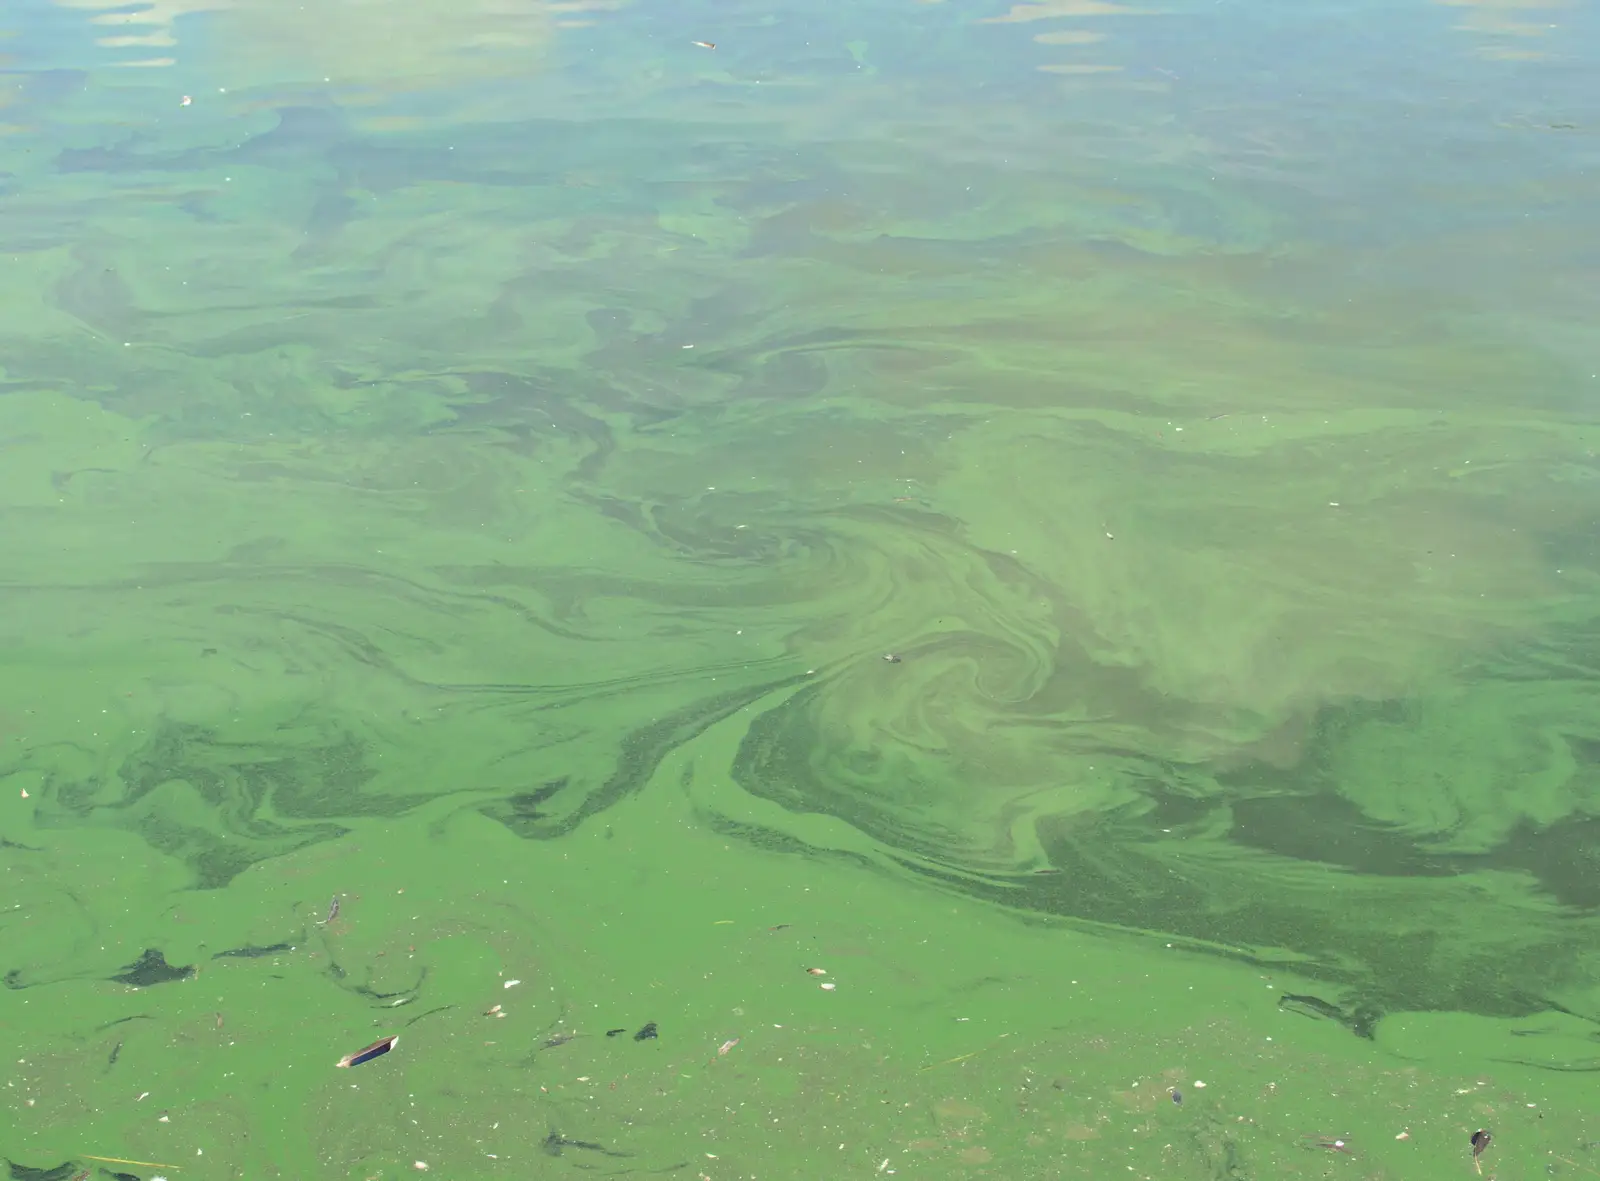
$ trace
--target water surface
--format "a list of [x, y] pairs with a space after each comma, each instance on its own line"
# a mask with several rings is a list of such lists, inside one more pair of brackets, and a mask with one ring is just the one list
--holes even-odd
[[[1600, 287], [1595, 286], [1600, 24], [1592, 3], [916, 3], [359, 2], [33, 0], [8, 10], [0, 108], [0, 524], [4, 524], [0, 1024], [9, 1038], [0, 1145], [16, 1176], [400, 1178], [671, 1171], [688, 1176], [1461, 1177], [1473, 1130], [1491, 1129], [1485, 1176], [1600, 1176], [1600, 552]], [[394, 1052], [346, 1072], [337, 1059], [394, 1032]]]

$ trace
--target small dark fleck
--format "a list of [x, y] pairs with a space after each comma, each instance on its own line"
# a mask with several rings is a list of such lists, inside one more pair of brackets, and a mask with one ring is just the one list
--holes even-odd
[[1181, 1105], [1183, 1101], [1183, 1097], [1180, 1090], [1174, 1089], [1171, 1093], [1172, 1102], [1176, 1105]]
[[650, 1022], [645, 1025], [633, 1035], [633, 1040], [640, 1041], [654, 1039], [658, 1037], [658, 1031], [656, 1022]]
[[560, 1033], [547, 1038], [542, 1045], [543, 1049], [553, 1048], [563, 1045], [579, 1036], [577, 1033]]
[[609, 1038], [627, 1032], [625, 1027], [620, 1028], [610, 1029], [606, 1031], [606, 1036]]
[[117, 1062], [120, 1056], [123, 1046], [123, 1041], [118, 1041], [109, 1053], [107, 1066], [114, 1066]]

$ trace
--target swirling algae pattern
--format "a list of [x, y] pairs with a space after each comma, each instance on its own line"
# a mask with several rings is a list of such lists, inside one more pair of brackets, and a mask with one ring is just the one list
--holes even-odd
[[[822, 849], [814, 814], [845, 821], [852, 857], [1019, 908], [1296, 960], [1379, 1005], [1514, 1013], [1591, 996], [1593, 768], [1593, 434], [1558, 360], [1473, 324], [1442, 298], [1405, 313], [1375, 297], [1284, 302], [1284, 272], [1321, 248], [1272, 204], [1172, 178], [1183, 139], [1155, 143], [1139, 197], [1107, 198], [1104, 177], [1011, 175], [976, 198], [942, 175], [907, 185], [885, 164], [927, 150], [926, 123], [897, 142], [768, 147], [722, 125], [533, 118], [516, 129], [526, 160], [506, 161], [496, 134], [385, 138], [307, 102], [228, 142], [204, 132], [67, 147], [9, 243], [21, 275], [6, 306], [6, 637], [14, 669], [7, 783], [28, 787], [44, 827], [129, 829], [207, 886], [448, 795], [527, 839], [560, 839], [661, 781], [670, 754], [713, 825], [775, 848]], [[1005, 176], [992, 138], [940, 129], [967, 176]], [[106, 703], [95, 720], [74, 707], [91, 681]]]

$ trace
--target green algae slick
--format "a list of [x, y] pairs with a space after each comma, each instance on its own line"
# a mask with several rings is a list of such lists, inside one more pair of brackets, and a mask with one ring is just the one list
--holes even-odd
[[542, 1176], [567, 1167], [752, 1177], [1504, 1178], [1600, 1176], [1600, 877], [1600, 385], [1591, 257], [1600, 199], [1590, 154], [1599, 30], [1583, 7], [1420, 6], [872, 0], [845, 6], [435, 3], [42, 0], [8, 12], [0, 156], [0, 1031], [0, 1149], [15, 1177], [350, 1178]]

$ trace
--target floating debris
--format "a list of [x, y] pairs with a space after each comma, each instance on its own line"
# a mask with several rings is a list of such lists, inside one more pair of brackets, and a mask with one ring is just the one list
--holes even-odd
[[553, 1130], [542, 1144], [543, 1151], [549, 1156], [560, 1157], [566, 1148], [574, 1148], [597, 1152], [610, 1157], [629, 1157], [630, 1153], [610, 1150], [598, 1143], [566, 1138]]
[[1171, 1099], [1174, 1104], [1181, 1106], [1183, 1099], [1181, 1091], [1177, 1089], [1173, 1089], [1171, 1092]]
[[125, 1164], [143, 1167], [154, 1168], [179, 1169], [178, 1165], [144, 1161], [125, 1158], [116, 1158], [83, 1153], [81, 1156], [85, 1159], [106, 1163]]
[[725, 1056], [728, 1052], [739, 1044], [741, 1039], [737, 1037], [725, 1041], [719, 1047], [717, 1051], [718, 1056]]
[[825, 991], [832, 991], [836, 990], [837, 986], [834, 982], [823, 982], [818, 986]]
[[501, 1004], [495, 1004], [483, 1012], [483, 1015], [487, 1017], [496, 1017], [503, 1018], [505, 1015]]
[[1311, 1148], [1350, 1155], [1354, 1155], [1354, 1151], [1343, 1138], [1328, 1136], [1309, 1135], [1302, 1138], [1306, 1147]]
[[340, 896], [335, 895], [332, 899], [325, 919], [320, 921], [317, 925], [327, 925], [334, 921], [339, 915], [340, 909]]
[[260, 958], [294, 951], [294, 946], [287, 943], [278, 943], [273, 945], [259, 946], [246, 946], [222, 951], [214, 954], [212, 959], [235, 958]]
[[891, 653], [885, 653], [882, 658], [886, 663], [893, 664], [897, 664], [902, 662], [902, 657], [897, 654]]
[[347, 1068], [366, 1063], [389, 1052], [398, 1041], [398, 1035], [390, 1035], [352, 1054], [347, 1055], [336, 1064], [340, 1068]]
[[818, 967], [810, 967], [805, 969], [807, 974], [813, 976], [823, 976], [827, 975], [826, 970]]
[[633, 1036], [633, 1040], [640, 1041], [654, 1039], [658, 1037], [658, 1030], [656, 1022], [649, 1022], [636, 1032]]
[[518, 985], [521, 983], [520, 979], [511, 979], [504, 982], [503, 986], [505, 989], [509, 989]]
[[[709, 42], [696, 40], [690, 43], [697, 47], [708, 50], [714, 50], [717, 44]], [[688, 348], [693, 346], [684, 346]]]
[[1470, 1141], [1474, 1166], [1477, 1172], [1481, 1175], [1482, 1171], [1480, 1157], [1490, 1146], [1492, 1142], [1492, 1136], [1490, 1132], [1480, 1128], [1471, 1135]]
[[605, 1034], [608, 1038], [617, 1036], [623, 1033], [627, 1032], [626, 1027], [618, 1027], [620, 1028], [608, 1029]]

